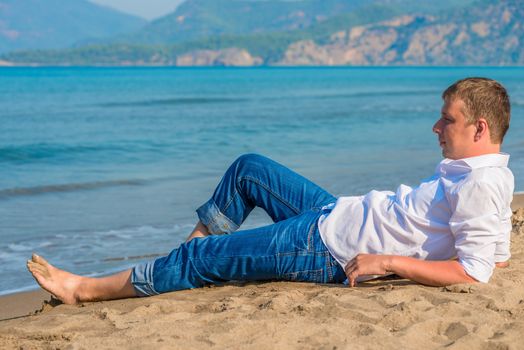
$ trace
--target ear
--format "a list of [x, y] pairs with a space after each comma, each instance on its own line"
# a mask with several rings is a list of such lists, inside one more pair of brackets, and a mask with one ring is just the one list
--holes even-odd
[[490, 138], [489, 131], [489, 127], [487, 121], [483, 118], [479, 118], [479, 119], [476, 123], [476, 131], [474, 137], [474, 141], [477, 142], [481, 140], [482, 138], [486, 137]]

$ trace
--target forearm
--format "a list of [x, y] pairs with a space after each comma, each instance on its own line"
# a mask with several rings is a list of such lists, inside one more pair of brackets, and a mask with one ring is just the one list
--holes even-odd
[[442, 286], [461, 283], [472, 283], [477, 281], [466, 273], [461, 264], [457, 261], [426, 261], [408, 257], [398, 256], [389, 256], [388, 262], [386, 268], [387, 271], [392, 272], [400, 276], [426, 285], [437, 286]]

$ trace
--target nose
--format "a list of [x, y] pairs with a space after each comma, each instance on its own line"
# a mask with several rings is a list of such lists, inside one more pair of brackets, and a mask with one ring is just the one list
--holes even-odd
[[432, 128], [432, 131], [437, 134], [440, 134], [441, 130], [441, 123], [442, 119], [441, 118], [439, 119], [435, 123]]

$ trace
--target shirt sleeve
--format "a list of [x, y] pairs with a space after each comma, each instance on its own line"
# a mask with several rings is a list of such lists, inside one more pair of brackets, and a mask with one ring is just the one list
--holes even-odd
[[510, 251], [510, 242], [511, 226], [510, 222], [509, 225], [505, 225], [504, 231], [499, 236], [499, 240], [497, 241], [495, 253], [495, 263], [501, 262], [505, 262], [509, 260], [511, 256]]
[[459, 261], [467, 274], [481, 282], [487, 283], [493, 272], [498, 242], [504, 240], [500, 238], [503, 230], [500, 214], [503, 201], [501, 195], [490, 183], [466, 180], [456, 191], [449, 203], [453, 211], [449, 223], [450, 229], [455, 238], [455, 247]]

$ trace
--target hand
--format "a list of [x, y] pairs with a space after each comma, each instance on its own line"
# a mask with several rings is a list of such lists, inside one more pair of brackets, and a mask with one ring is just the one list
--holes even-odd
[[356, 283], [356, 277], [364, 275], [383, 275], [388, 273], [388, 267], [390, 263], [391, 256], [386, 255], [364, 254], [359, 254], [346, 265], [345, 269], [345, 273], [348, 279], [350, 287], [354, 287]]

